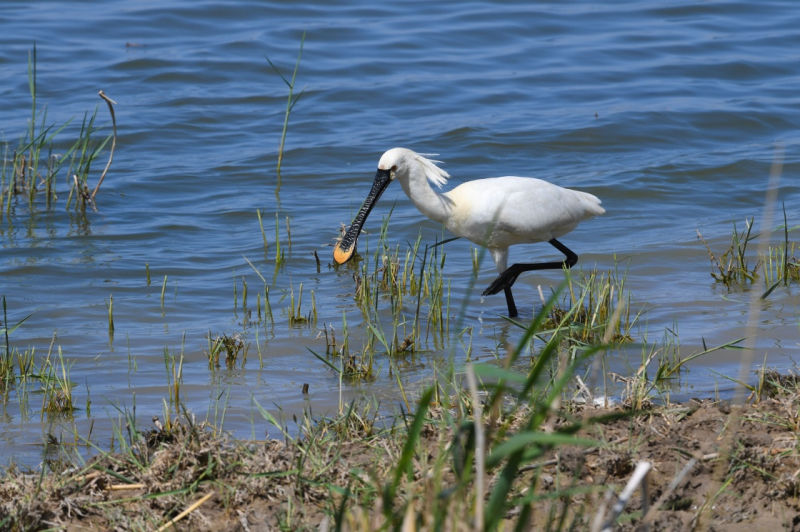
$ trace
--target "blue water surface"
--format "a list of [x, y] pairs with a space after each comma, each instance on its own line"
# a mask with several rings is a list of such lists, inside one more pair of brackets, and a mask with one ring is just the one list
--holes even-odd
[[[380, 4], [369, 2], [4, 2], [0, 8], [0, 127], [7, 164], [31, 120], [28, 64], [35, 44], [38, 121], [67, 126], [55, 139], [55, 152], [68, 150], [86, 113], [97, 109], [98, 138], [112, 127], [98, 89], [115, 100], [118, 137], [113, 163], [97, 197], [98, 211], [81, 214], [66, 206], [71, 176], [58, 174], [56, 203], [48, 209], [40, 196], [32, 207], [22, 195], [5, 203], [0, 228], [0, 292], [6, 299], [9, 325], [31, 315], [9, 338], [14, 349], [35, 349], [37, 364], [60, 347], [69, 366], [77, 410], [72, 420], [41, 415], [41, 396], [13, 387], [0, 419], [0, 448], [7, 462], [38, 463], [48, 431], [63, 440], [91, 432], [93, 441], [107, 442], [121, 413], [134, 409], [144, 427], [169, 398], [170, 361], [183, 355], [181, 400], [200, 417], [211, 416], [239, 436], [260, 438], [269, 430], [255, 403], [281, 418], [311, 407], [315, 413], [334, 412], [341, 397], [376, 396], [388, 412], [402, 399], [384, 364], [375, 382], [345, 384], [308, 350], [325, 353], [324, 325], [340, 331], [345, 314], [356, 343], [366, 328], [354, 300], [352, 270], [330, 268], [331, 246], [342, 224], [348, 224], [367, 192], [380, 154], [395, 145], [438, 155], [455, 183], [499, 174], [533, 176], [598, 195], [608, 212], [561, 239], [581, 256], [580, 266], [624, 273], [634, 311], [641, 311], [639, 339], [658, 340], [667, 328], [678, 332], [683, 354], [745, 336], [751, 292], [727, 289], [712, 282], [708, 254], [696, 230], [719, 252], [727, 245], [734, 221], [741, 230], [749, 216], [761, 227], [771, 166], [781, 160], [774, 217], [765, 224], [782, 237], [782, 204], [791, 227], [799, 225], [800, 5], [793, 1], [644, 2], [411, 2]], [[491, 361], [521, 333], [504, 320], [503, 296], [479, 297], [496, 272], [487, 257], [472, 289], [472, 244], [459, 241], [448, 244], [444, 273], [454, 308], [467, 301], [462, 327], [473, 327], [473, 357]], [[758, 309], [755, 360], [788, 371], [798, 353], [798, 289], [779, 287]], [[404, 247], [422, 231], [426, 243], [442, 237], [441, 228], [420, 215], [397, 185], [389, 189], [365, 226], [373, 243], [389, 211], [388, 239]], [[738, 376], [740, 351], [726, 350], [695, 360], [674, 396], [728, 393], [733, 384], [719, 375]], [[242, 334], [250, 346], [244, 369], [208, 370], [208, 334]], [[548, 294], [562, 273], [522, 276], [514, 289], [524, 320], [539, 306], [538, 284]], [[250, 325], [242, 308], [243, 280], [248, 283], [250, 311], [264, 285], [255, 269], [267, 279], [276, 324], [268, 328]], [[305, 34], [294, 94], [302, 94], [290, 114], [278, 197], [276, 168], [288, 89], [267, 58], [289, 79]], [[302, 282], [306, 306], [313, 291], [318, 313], [316, 326], [290, 326], [286, 308]], [[430, 348], [401, 369], [411, 390], [447, 355]], [[546, 243], [513, 248], [511, 260], [528, 261], [554, 254]], [[610, 364], [622, 374], [642, 362], [639, 349], [614, 353]], [[275, 269], [275, 219], [287, 262]], [[92, 184], [105, 165], [106, 149], [92, 168]], [[266, 253], [256, 211], [261, 211], [269, 244]], [[114, 332], [108, 336], [108, 304], [113, 296]], [[454, 354], [459, 368], [465, 355], [460, 347]]]

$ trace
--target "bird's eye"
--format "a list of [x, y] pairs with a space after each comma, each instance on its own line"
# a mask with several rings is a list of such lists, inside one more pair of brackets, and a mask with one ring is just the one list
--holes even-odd
[[390, 178], [394, 180], [395, 176], [397, 169], [397, 165], [393, 165], [390, 169]]

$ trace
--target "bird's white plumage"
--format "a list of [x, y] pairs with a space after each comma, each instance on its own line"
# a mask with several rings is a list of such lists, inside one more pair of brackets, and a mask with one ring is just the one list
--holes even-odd
[[436, 165], [442, 162], [425, 157], [427, 154], [419, 154], [405, 148], [392, 148], [384, 153], [379, 161], [378, 169], [385, 170], [396, 168], [396, 173], [413, 169], [421, 171], [428, 180], [439, 188], [445, 184], [450, 176], [446, 171]]
[[505, 248], [514, 244], [546, 241], [563, 235], [575, 228], [580, 221], [604, 212], [598, 199], [593, 195], [560, 187], [538, 179], [512, 176], [507, 176], [467, 182], [444, 194], [454, 207], [445, 223], [449, 231], [490, 248]]
[[[432, 187], [441, 188], [447, 181], [449, 174], [438, 166], [436, 161], [404, 148], [394, 148], [385, 152], [380, 159], [371, 189], [350, 226], [334, 247], [333, 258], [336, 264], [344, 264], [354, 256], [358, 238], [365, 221], [386, 187], [394, 180], [399, 181], [406, 194], [423, 214], [434, 220], [444, 224], [449, 231], [488, 248], [500, 274], [482, 294], [489, 295], [504, 291], [509, 314], [513, 317], [518, 315], [511, 288], [522, 272], [547, 269], [570, 268], [578, 261], [578, 255], [556, 239], [575, 228], [581, 221], [604, 213], [600, 200], [592, 194], [560, 187], [539, 179], [511, 176], [475, 180], [462, 184], [447, 192], [440, 192]], [[509, 245], [547, 241], [564, 255], [564, 260], [529, 263], [516, 263], [507, 268]]]
[[605, 213], [600, 200], [592, 194], [565, 188], [535, 178], [511, 176], [480, 179], [466, 182], [447, 192], [439, 193], [431, 187], [431, 183], [441, 187], [450, 175], [429, 159], [406, 148], [393, 148], [382, 155], [378, 169], [393, 169], [395, 179], [400, 182], [405, 192], [423, 214], [444, 224], [449, 231], [458, 236], [464, 237], [490, 250], [500, 273], [506, 269], [508, 247], [515, 244], [548, 241], [572, 231], [581, 221]]

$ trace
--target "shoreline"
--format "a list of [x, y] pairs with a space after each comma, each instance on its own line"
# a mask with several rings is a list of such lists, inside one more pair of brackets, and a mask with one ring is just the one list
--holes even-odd
[[[362, 403], [337, 418], [297, 422], [304, 434], [295, 439], [255, 441], [237, 440], [193, 421], [190, 416], [164, 423], [158, 420], [148, 432], [134, 434], [126, 452], [97, 454], [84, 465], [51, 462], [44, 473], [8, 467], [0, 478], [0, 526], [8, 530], [51, 528], [68, 529], [189, 529], [196, 530], [329, 529], [363, 530], [411, 525], [422, 530], [443, 526], [450, 530], [474, 528], [476, 476], [476, 434], [466, 394], [446, 399], [446, 405], [432, 401], [423, 416], [396, 417], [391, 427], [379, 428]], [[800, 426], [800, 384], [796, 375], [765, 374], [761, 400], [738, 407], [708, 399], [648, 406], [636, 412], [622, 405], [604, 409], [569, 401], [549, 413], [537, 434], [572, 434], [578, 444], [532, 439], [524, 448], [535, 457], [515, 474], [509, 504], [498, 523], [507, 528], [523, 516], [525, 503], [530, 503], [528, 522], [535, 527], [589, 529], [602, 507], [611, 508], [606, 492], [619, 494], [641, 460], [652, 465], [647, 477], [649, 505], [659, 504], [646, 518], [655, 529], [686, 529], [723, 526], [727, 530], [775, 527], [791, 529], [800, 525], [800, 455], [797, 444]], [[520, 432], [530, 407], [485, 416], [482, 428], [491, 439]], [[617, 518], [617, 529], [632, 530], [642, 524], [641, 485]], [[503, 463], [493, 459], [497, 449], [483, 457], [486, 468], [482, 513], [491, 507], [490, 493], [502, 477]], [[418, 438], [412, 439], [418, 417]], [[407, 471], [400, 467], [407, 457]]]

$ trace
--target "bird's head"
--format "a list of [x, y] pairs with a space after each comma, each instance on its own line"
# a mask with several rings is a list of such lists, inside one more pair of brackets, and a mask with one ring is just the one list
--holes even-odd
[[389, 172], [390, 180], [394, 180], [398, 175], [407, 175], [409, 170], [409, 166], [417, 154], [409, 149], [397, 147], [386, 151], [381, 157], [378, 163], [378, 172]]
[[421, 169], [426, 178], [441, 188], [449, 176], [446, 172], [437, 167], [434, 162], [408, 149], [399, 147], [388, 150], [381, 156], [371, 189], [351, 225], [342, 238], [335, 246], [333, 256], [336, 264], [342, 264], [348, 261], [355, 253], [357, 240], [360, 234], [361, 229], [373, 207], [389, 184], [396, 179], [402, 181], [405, 190], [410, 173], [415, 169]]
[[378, 168], [370, 191], [345, 234], [335, 246], [333, 256], [336, 264], [345, 264], [355, 253], [357, 240], [360, 234], [363, 225], [372, 209], [386, 188], [396, 177], [399, 164], [403, 158], [403, 152], [410, 151], [400, 148], [394, 148], [384, 153], [379, 162]]

